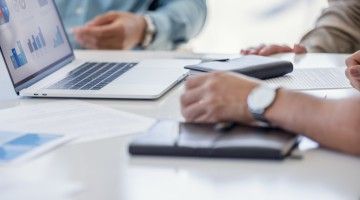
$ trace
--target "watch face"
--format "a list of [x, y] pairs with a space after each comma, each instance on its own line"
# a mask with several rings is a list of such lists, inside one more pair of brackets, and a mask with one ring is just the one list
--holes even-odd
[[273, 102], [276, 96], [276, 90], [268, 87], [259, 87], [254, 90], [253, 90], [248, 99], [248, 105], [251, 110], [256, 111], [260, 111], [264, 112], [264, 110], [270, 106]]

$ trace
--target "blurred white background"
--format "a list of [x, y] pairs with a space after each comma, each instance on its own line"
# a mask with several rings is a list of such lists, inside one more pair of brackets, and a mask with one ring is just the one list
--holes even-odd
[[291, 44], [298, 42], [302, 35], [308, 31], [314, 24], [316, 19], [320, 14], [322, 9], [327, 6], [327, 0], [207, 0], [209, 7], [208, 21], [202, 33], [192, 41], [190, 45], [193, 51], [198, 52], [221, 53], [237, 53], [240, 49], [263, 43], [268, 44], [268, 43]]

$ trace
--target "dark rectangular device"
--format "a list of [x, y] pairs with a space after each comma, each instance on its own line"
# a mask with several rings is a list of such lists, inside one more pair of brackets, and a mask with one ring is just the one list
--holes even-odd
[[231, 158], [240, 158], [269, 159], [280, 160], [286, 158], [298, 144], [298, 136], [278, 129], [268, 128], [256, 128], [238, 125], [232, 129], [225, 132], [218, 131], [213, 124], [205, 124], [183, 123], [172, 121], [159, 121], [146, 133], [141, 135], [132, 142], [129, 147], [129, 151], [132, 155], [155, 156], [173, 156], [196, 157]]
[[244, 56], [239, 58], [228, 60], [209, 61], [200, 63], [196, 65], [187, 66], [184, 68], [191, 70], [190, 74], [194, 74], [207, 72], [222, 71], [229, 71], [238, 73], [252, 77], [260, 79], [268, 79], [283, 76], [293, 71], [293, 65], [291, 62], [278, 59], [274, 58], [252, 55]]

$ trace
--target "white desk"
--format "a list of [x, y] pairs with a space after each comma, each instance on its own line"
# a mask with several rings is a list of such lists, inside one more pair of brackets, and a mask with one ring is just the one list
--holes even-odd
[[[127, 199], [133, 200], [154, 199], [205, 199], [209, 200], [230, 199], [360, 199], [360, 159], [322, 149], [316, 149], [305, 151], [303, 160], [286, 160], [282, 162], [251, 160], [221, 160], [199, 159], [151, 158], [134, 158], [129, 156], [127, 152], [127, 145], [132, 136], [128, 136], [66, 146], [28, 163], [30, 174], [60, 174], [67, 179], [83, 183], [84, 191], [72, 199], [79, 200], [104, 200]], [[87, 101], [147, 116], [159, 118], [182, 119], [179, 107], [179, 97], [183, 89], [181, 85], [157, 101], [88, 100]], [[170, 53], [162, 52], [158, 53], [100, 52], [77, 52], [78, 57], [104, 61], [136, 60], [144, 58], [165, 57], [199, 57], [198, 55]], [[293, 54], [280, 56], [293, 61], [297, 67], [325, 67], [342, 66], [346, 55], [329, 55], [314, 54], [294, 58]], [[10, 93], [10, 84], [1, 70], [0, 85], [2, 99], [0, 107], [14, 106], [20, 104], [33, 104], [51, 101], [47, 99], [19, 99]], [[333, 90], [331, 91], [319, 91], [315, 93], [321, 96], [326, 94], [332, 97], [341, 97], [355, 94], [355, 90]]]

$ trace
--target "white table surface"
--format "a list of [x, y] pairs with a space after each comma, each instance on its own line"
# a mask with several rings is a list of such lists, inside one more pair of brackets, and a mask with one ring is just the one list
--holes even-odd
[[[351, 199], [358, 200], [360, 196], [360, 159], [355, 157], [342, 154], [319, 148], [303, 151], [303, 159], [290, 159], [283, 161], [240, 160], [219, 159], [215, 160], [208, 159], [148, 158], [135, 158], [128, 155], [126, 147], [133, 136], [120, 137], [64, 146], [52, 152], [27, 163], [24, 167], [31, 174], [49, 174], [60, 175], [67, 180], [81, 183], [84, 187], [82, 192], [73, 197], [74, 200], [108, 200], [127, 199], [132, 200], [155, 199], [167, 200], [178, 199], [205, 199], [209, 200], [228, 199]], [[184, 88], [180, 85], [160, 99], [155, 101], [94, 100], [85, 101], [155, 118], [182, 120], [180, 112], [179, 97]], [[168, 58], [231, 57], [235, 55], [195, 55], [187, 53], [157, 52], [77, 51], [76, 56], [81, 59], [90, 59], [100, 61], [136, 61], [149, 58]], [[305, 56], [295, 56], [291, 54], [285, 54], [278, 57], [293, 61], [296, 67], [336, 67], [343, 66], [346, 55], [324, 54], [309, 54]], [[0, 108], [53, 101], [48, 99], [20, 99], [14, 94], [6, 71], [1, 66], [0, 75]], [[357, 94], [352, 88], [344, 90], [325, 90], [308, 92], [315, 95], [339, 98]]]

